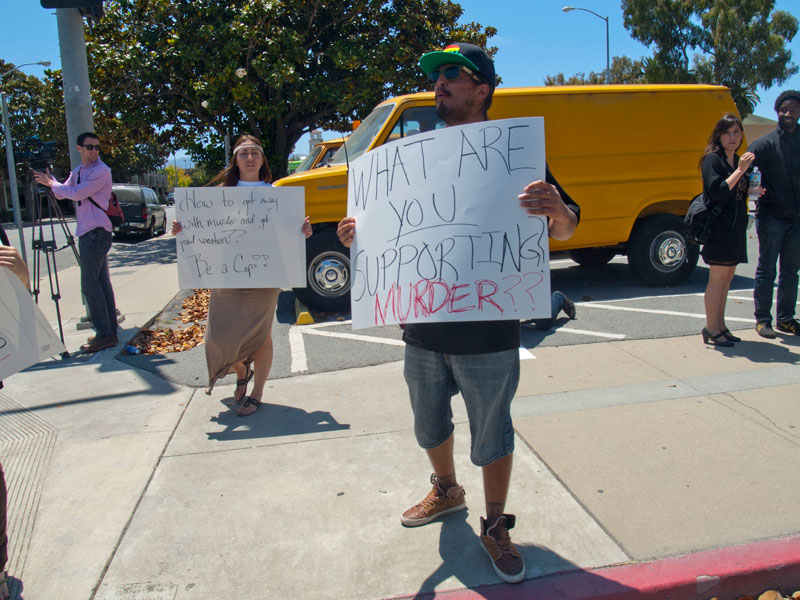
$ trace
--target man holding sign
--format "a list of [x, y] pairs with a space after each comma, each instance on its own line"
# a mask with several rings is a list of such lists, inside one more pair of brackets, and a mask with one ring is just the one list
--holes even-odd
[[[520, 332], [519, 319], [447, 322], [406, 323], [403, 336], [406, 346], [404, 374], [408, 385], [415, 422], [415, 435], [420, 446], [426, 449], [434, 471], [431, 477], [433, 488], [425, 499], [402, 514], [401, 524], [411, 527], [425, 524], [446, 514], [466, 508], [464, 489], [457, 483], [453, 453], [453, 428], [450, 397], [460, 391], [467, 407], [472, 435], [471, 462], [482, 467], [487, 518], [481, 520], [481, 541], [499, 577], [508, 582], [520, 582], [525, 576], [525, 563], [512, 544], [508, 533], [515, 523], [515, 516], [504, 512], [512, 465], [514, 433], [510, 415], [510, 404], [518, 385]], [[496, 79], [493, 62], [483, 50], [471, 44], [455, 43], [440, 51], [428, 53], [420, 59], [420, 66], [435, 86], [436, 111], [449, 128], [487, 121]], [[516, 199], [485, 198], [496, 212], [516, 210], [516, 201], [531, 215], [545, 217], [549, 235], [559, 240], [571, 237], [578, 223], [579, 208], [560, 189], [548, 172], [546, 177], [527, 184]], [[355, 217], [348, 216], [339, 223], [338, 238], [348, 248], [354, 243], [356, 228]]]

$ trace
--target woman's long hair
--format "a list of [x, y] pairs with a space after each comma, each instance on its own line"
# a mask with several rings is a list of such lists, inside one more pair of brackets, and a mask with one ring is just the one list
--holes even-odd
[[[210, 186], [216, 184], [220, 186], [234, 187], [237, 186], [240, 176], [239, 169], [236, 160], [236, 153], [239, 147], [246, 143], [256, 144], [260, 147], [262, 147], [261, 141], [255, 136], [248, 134], [243, 134], [235, 141], [233, 153], [231, 157], [229, 165], [211, 180], [207, 185]], [[259, 170], [259, 179], [264, 182], [271, 183], [273, 179], [272, 174], [265, 156], [262, 149], [262, 164]]]
[[[734, 113], [725, 113], [721, 119], [716, 124], [710, 136], [706, 147], [699, 162], [701, 168], [704, 159], [707, 155], [720, 152], [722, 148], [720, 140], [721, 135], [733, 126], [738, 126], [742, 132], [744, 131], [742, 122]], [[736, 152], [741, 146], [737, 147]]]

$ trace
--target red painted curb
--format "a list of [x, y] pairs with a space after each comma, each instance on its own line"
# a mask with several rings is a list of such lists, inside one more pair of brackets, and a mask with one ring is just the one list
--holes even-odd
[[790, 537], [746, 544], [648, 562], [586, 570], [571, 571], [524, 581], [517, 585], [503, 584], [479, 587], [473, 590], [455, 590], [398, 597], [402, 598], [454, 600], [626, 600], [639, 598], [673, 600], [706, 600], [715, 597], [725, 600], [735, 600], [744, 595], [756, 597], [765, 590], [776, 589], [787, 595], [800, 589], [800, 535]]

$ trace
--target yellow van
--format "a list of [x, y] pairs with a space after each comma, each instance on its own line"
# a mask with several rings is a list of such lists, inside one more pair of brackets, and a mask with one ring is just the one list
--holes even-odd
[[[603, 266], [617, 254], [626, 254], [632, 271], [648, 285], [675, 285], [686, 279], [696, 266], [699, 247], [688, 244], [684, 234], [683, 217], [692, 198], [702, 190], [698, 162], [714, 124], [726, 112], [737, 112], [727, 87], [700, 85], [605, 85], [496, 89], [489, 117], [495, 119], [529, 116], [544, 116], [547, 162], [558, 181], [581, 207], [581, 222], [574, 236], [568, 241], [551, 240], [551, 251], [565, 250], [580, 266]], [[379, 104], [334, 156], [328, 168], [298, 173], [279, 180], [274, 184], [305, 186], [306, 213], [310, 215], [315, 234], [307, 240], [308, 288], [295, 290], [301, 300], [312, 309], [326, 311], [346, 310], [349, 306], [350, 267], [348, 250], [339, 243], [334, 229], [346, 213], [347, 163], [384, 142], [445, 126], [435, 113], [433, 92], [394, 97]]]
[[346, 138], [337, 138], [330, 140], [326, 140], [314, 146], [306, 157], [302, 160], [293, 173], [299, 173], [328, 165], [331, 161], [332, 157], [341, 146]]

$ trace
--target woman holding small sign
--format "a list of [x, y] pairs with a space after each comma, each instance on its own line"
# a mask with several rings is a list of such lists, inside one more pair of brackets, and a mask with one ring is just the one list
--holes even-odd
[[725, 309], [728, 291], [738, 263], [747, 263], [746, 239], [747, 215], [747, 178], [745, 174], [755, 158], [753, 153], [745, 152], [740, 159], [737, 153], [743, 141], [743, 128], [740, 119], [731, 113], [727, 113], [716, 124], [711, 134], [700, 163], [705, 201], [709, 209], [719, 205], [723, 210], [711, 223], [709, 236], [702, 250], [702, 257], [709, 266], [709, 278], [704, 297], [706, 313], [706, 326], [701, 333], [704, 342], [716, 346], [729, 347], [742, 340], [730, 332], [725, 323]]
[[[225, 376], [232, 370], [236, 373], [237, 381], [234, 398], [239, 405], [237, 415], [248, 416], [257, 411], [262, 401], [263, 390], [271, 368], [273, 356], [271, 329], [280, 288], [243, 288], [238, 289], [212, 289], [209, 303], [205, 345], [206, 359], [209, 377], [209, 386], [205, 393], [210, 394], [216, 381]], [[245, 134], [236, 139], [230, 164], [209, 183], [227, 187], [271, 186], [272, 176], [260, 142], [255, 136]], [[301, 227], [307, 238], [312, 232], [308, 216]], [[181, 223], [174, 221], [171, 233], [176, 234], [182, 230]], [[254, 377], [252, 392], [247, 396], [247, 386]]]

